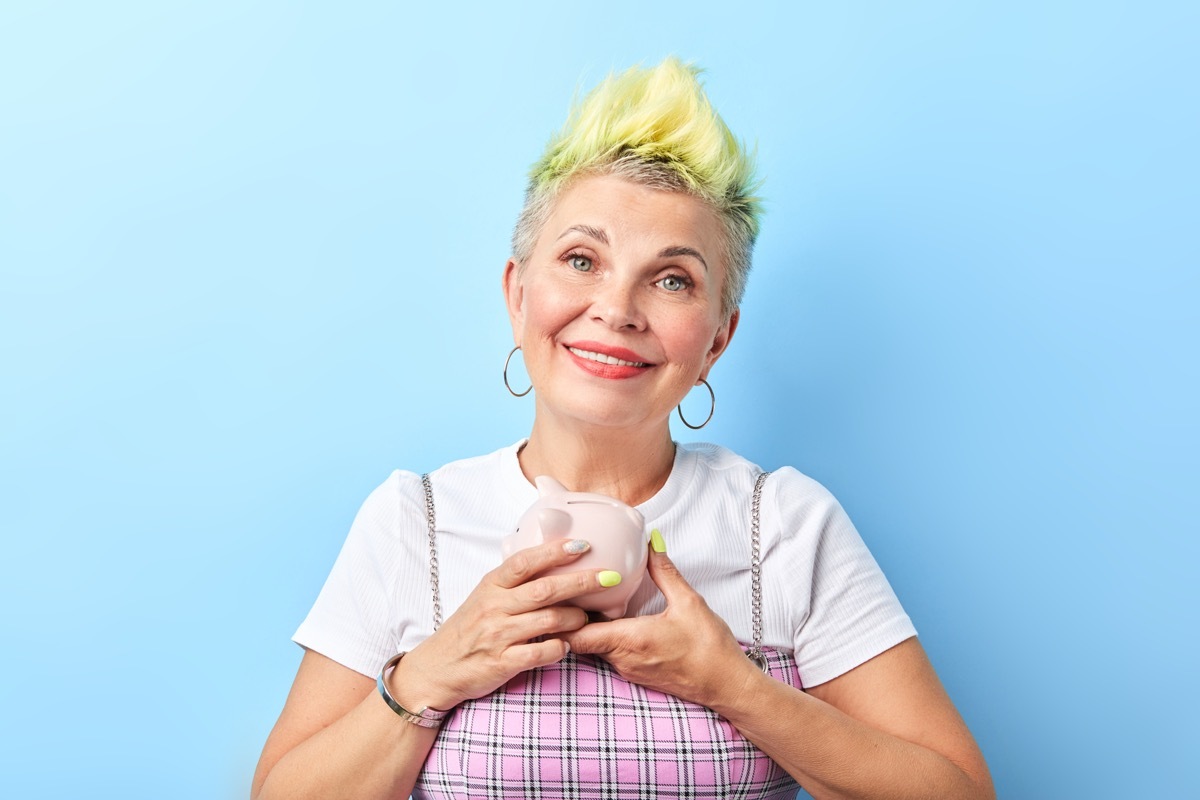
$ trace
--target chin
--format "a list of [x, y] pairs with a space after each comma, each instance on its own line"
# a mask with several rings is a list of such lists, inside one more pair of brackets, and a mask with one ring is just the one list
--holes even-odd
[[[637, 429], [645, 427], [659, 417], [646, 414], [631, 413], [632, 409], [626, 404], [615, 403], [607, 408], [594, 405], [578, 408], [565, 408], [551, 409], [552, 413], [562, 419], [569, 420], [579, 424], [618, 431], [622, 429]], [[662, 424], [666, 424], [665, 417]]]

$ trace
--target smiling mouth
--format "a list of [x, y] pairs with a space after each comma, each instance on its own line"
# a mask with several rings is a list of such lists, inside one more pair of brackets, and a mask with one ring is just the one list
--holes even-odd
[[626, 361], [616, 357], [572, 347], [566, 348], [578, 357], [608, 365], [638, 367], [649, 367], [650, 364], [643, 362]]

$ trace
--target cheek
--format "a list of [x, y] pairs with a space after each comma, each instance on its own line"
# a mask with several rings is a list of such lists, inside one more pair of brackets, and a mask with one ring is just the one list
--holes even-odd
[[716, 332], [716, 327], [706, 315], [700, 319], [693, 315], [685, 315], [670, 326], [665, 328], [663, 337], [666, 345], [679, 363], [698, 366], [704, 363], [712, 345]]
[[557, 291], [546, 291], [545, 287], [531, 286], [526, 293], [523, 307], [524, 325], [524, 335], [536, 340], [553, 338], [558, 331], [578, 315], [578, 303], [569, 292]]

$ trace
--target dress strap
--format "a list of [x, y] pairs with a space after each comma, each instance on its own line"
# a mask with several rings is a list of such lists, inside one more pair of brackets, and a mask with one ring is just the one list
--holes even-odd
[[429, 573], [433, 607], [433, 629], [435, 633], [442, 623], [442, 611], [440, 597], [439, 570], [436, 542], [436, 520], [433, 493], [429, 473], [421, 475], [425, 498], [426, 515], [428, 534], [429, 558]]
[[767, 477], [772, 473], [765, 471], [759, 474], [754, 485], [751, 508], [751, 562], [752, 596], [752, 624], [753, 642], [746, 655], [766, 673], [768, 665], [762, 649], [763, 621], [762, 614], [761, 558], [760, 537], [760, 510], [762, 490]]

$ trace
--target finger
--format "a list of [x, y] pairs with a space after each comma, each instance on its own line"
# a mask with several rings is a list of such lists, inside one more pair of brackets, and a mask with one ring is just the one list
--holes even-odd
[[589, 543], [584, 540], [573, 539], [547, 542], [516, 552], [491, 573], [492, 579], [499, 585], [505, 588], [512, 588], [520, 585], [548, 569], [573, 562], [590, 549]]
[[608, 622], [591, 623], [575, 631], [561, 634], [560, 638], [569, 643], [572, 652], [583, 654], [598, 654], [603, 655], [611, 653], [616, 649], [627, 634], [626, 630], [629, 620], [616, 620]]
[[552, 638], [537, 642], [531, 642], [510, 647], [505, 652], [503, 659], [507, 669], [511, 669], [515, 673], [532, 669], [561, 661], [571, 651], [571, 647], [566, 641], [556, 638]]
[[507, 611], [513, 614], [562, 603], [580, 596], [603, 591], [622, 582], [620, 574], [610, 570], [591, 569], [544, 576], [515, 587], [509, 595], [511, 604]]
[[664, 540], [660, 532], [656, 529], [652, 533], [648, 565], [648, 574], [661, 591], [668, 605], [692, 597], [698, 596], [667, 554]]
[[549, 634], [559, 634], [577, 630], [587, 624], [587, 613], [581, 609], [569, 606], [552, 606], [509, 617], [508, 629], [511, 633], [512, 641], [525, 641]]

